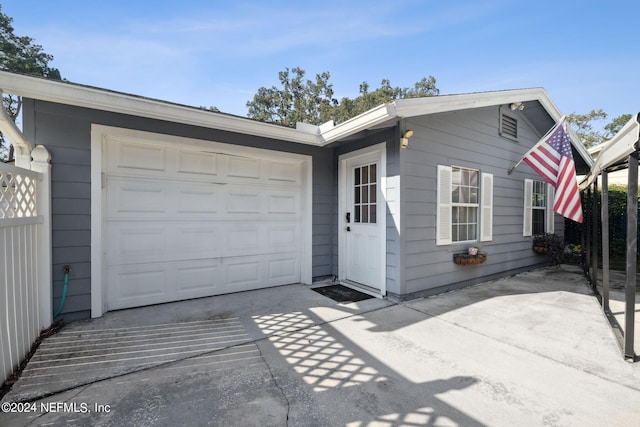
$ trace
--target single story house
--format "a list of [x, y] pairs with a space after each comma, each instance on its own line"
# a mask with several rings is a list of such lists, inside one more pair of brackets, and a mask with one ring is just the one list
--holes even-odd
[[[23, 136], [32, 146], [43, 145], [51, 155], [52, 264], [54, 307], [58, 305], [63, 285], [63, 265], [72, 266], [63, 314], [66, 321], [100, 316], [107, 311], [295, 283], [309, 284], [328, 277], [377, 296], [401, 300], [430, 295], [523, 271], [545, 263], [546, 258], [531, 251], [531, 235], [546, 231], [563, 233], [563, 218], [551, 212], [552, 190], [525, 164], [507, 173], [562, 115], [542, 88], [403, 99], [382, 105], [341, 124], [301, 125], [292, 129], [177, 104], [65, 82], [0, 72], [0, 90], [23, 97]], [[583, 173], [589, 169], [591, 158], [573, 133], [574, 159]], [[462, 265], [453, 261], [472, 247], [480, 247], [482, 264]]]

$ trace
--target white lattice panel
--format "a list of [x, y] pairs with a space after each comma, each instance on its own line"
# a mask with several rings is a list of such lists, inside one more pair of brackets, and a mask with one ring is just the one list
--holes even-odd
[[33, 217], [37, 216], [36, 205], [36, 187], [37, 179], [32, 177], [19, 174], [0, 171], [0, 218], [14, 218]]

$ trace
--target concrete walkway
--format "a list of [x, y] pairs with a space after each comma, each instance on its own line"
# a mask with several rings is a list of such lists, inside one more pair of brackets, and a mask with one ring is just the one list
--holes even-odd
[[102, 318], [68, 325], [58, 334], [45, 340], [4, 402], [32, 402], [8, 407], [23, 413], [0, 413], [0, 426], [44, 425], [141, 426], [412, 426], [637, 426], [640, 419], [640, 365], [624, 361], [611, 328], [577, 268], [567, 266], [538, 270], [434, 297], [397, 304], [376, 298], [343, 306], [301, 285], [296, 285], [109, 313]]

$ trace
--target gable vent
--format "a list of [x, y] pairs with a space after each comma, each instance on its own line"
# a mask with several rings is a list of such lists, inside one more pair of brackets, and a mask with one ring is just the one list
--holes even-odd
[[517, 119], [507, 115], [502, 114], [501, 119], [500, 134], [503, 136], [514, 139], [517, 139], [518, 135], [517, 130]]

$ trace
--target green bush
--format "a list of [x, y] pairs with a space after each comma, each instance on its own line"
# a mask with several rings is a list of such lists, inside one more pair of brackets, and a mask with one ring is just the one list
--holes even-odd
[[[626, 257], [627, 210], [627, 186], [619, 185], [609, 185], [608, 190], [609, 248], [611, 257]], [[565, 220], [565, 239], [568, 244], [581, 244], [581, 231], [585, 224], [580, 224], [569, 220]], [[583, 192], [583, 208], [585, 212], [585, 216], [592, 207], [592, 194], [589, 198]], [[601, 209], [601, 196], [598, 192], [598, 218], [600, 217]], [[598, 234], [598, 241], [601, 242], [601, 230], [599, 227]], [[640, 238], [640, 220], [637, 234]]]

